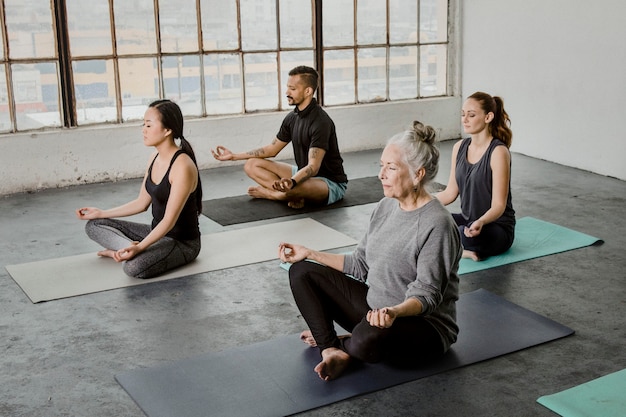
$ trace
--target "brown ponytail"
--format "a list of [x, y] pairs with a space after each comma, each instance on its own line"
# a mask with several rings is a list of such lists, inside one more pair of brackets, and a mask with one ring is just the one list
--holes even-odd
[[505, 110], [502, 98], [498, 96], [492, 96], [483, 92], [476, 92], [468, 97], [479, 102], [481, 107], [486, 114], [490, 112], [494, 113], [494, 118], [489, 124], [489, 131], [492, 136], [500, 140], [509, 148], [510, 148], [512, 141], [512, 130], [510, 129], [511, 121], [508, 114]]

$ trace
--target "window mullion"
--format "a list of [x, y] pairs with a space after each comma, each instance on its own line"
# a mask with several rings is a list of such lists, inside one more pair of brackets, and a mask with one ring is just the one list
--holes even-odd
[[323, 46], [323, 32], [322, 9], [322, 0], [312, 0], [314, 3], [314, 31], [315, 29], [314, 38], [314, 60], [319, 76], [319, 84], [317, 92], [318, 101], [322, 106], [324, 103], [324, 64], [323, 55], [324, 51]]
[[201, 4], [201, 0], [196, 0], [196, 9], [198, 45], [199, 63], [200, 93], [201, 113], [204, 118], [207, 114], [207, 110], [206, 101], [207, 101], [206, 94], [205, 73], [204, 62], [205, 55], [204, 54], [203, 29], [201, 9], [202, 10]]
[[59, 74], [61, 109], [63, 116], [63, 123], [65, 127], [73, 127], [77, 126], [77, 121], [75, 109], [75, 98], [73, 86], [68, 26], [67, 25], [67, 13], [65, 0], [54, 0], [55, 29], [56, 33], [59, 70]]
[[157, 48], [156, 53], [156, 61], [158, 78], [159, 88], [159, 98], [163, 98], [165, 94], [165, 88], [163, 74], [163, 63], [162, 46], [160, 24], [160, 15], [159, 2], [158, 0], [154, 0], [153, 5], [154, 3], [155, 32]]
[[5, 67], [5, 78], [7, 94], [7, 100], [10, 124], [11, 126], [11, 132], [17, 132], [16, 111], [16, 107], [13, 88], [12, 67], [9, 62], [9, 44], [8, 37], [9, 37], [6, 24], [6, 19], [4, 11], [4, 7], [0, 7], [0, 21], [2, 24], [2, 32], [0, 36], [3, 43], [3, 50], [5, 55], [2, 59], [2, 63]]
[[117, 30], [115, 20], [115, 12], [113, 2], [113, 0], [109, 0], [109, 12], [111, 24], [110, 23], [111, 31], [112, 50], [113, 56], [114, 80], [116, 115], [117, 122], [120, 123], [123, 121], [123, 113], [122, 108], [123, 104], [122, 100], [120, 75], [119, 70], [119, 58], [117, 44], [118, 44], [117, 37]]

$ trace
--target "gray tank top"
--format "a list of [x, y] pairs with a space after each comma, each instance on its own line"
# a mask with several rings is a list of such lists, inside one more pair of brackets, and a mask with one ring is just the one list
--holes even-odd
[[[491, 207], [492, 191], [493, 184], [490, 163], [493, 150], [498, 146], [506, 146], [503, 142], [498, 139], [493, 139], [484, 154], [478, 162], [474, 164], [469, 163], [467, 157], [468, 148], [471, 142], [471, 138], [465, 138], [461, 144], [457, 156], [455, 174], [461, 200], [461, 214], [468, 223], [474, 221], [480, 217]], [[509, 189], [505, 211], [499, 219], [495, 222], [513, 231], [515, 224], [515, 212], [512, 206], [512, 200], [510, 182], [509, 178]]]

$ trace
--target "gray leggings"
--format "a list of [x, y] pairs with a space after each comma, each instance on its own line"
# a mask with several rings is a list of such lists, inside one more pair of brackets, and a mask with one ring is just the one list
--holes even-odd
[[[197, 257], [201, 248], [200, 237], [193, 240], [180, 241], [169, 237], [163, 237], [132, 259], [124, 262], [123, 270], [129, 276], [137, 278], [152, 278], [172, 269], [189, 263]], [[85, 227], [88, 236], [106, 249], [117, 250], [127, 247], [134, 241], [140, 241], [151, 232], [151, 227], [145, 224], [114, 219], [97, 219], [88, 221]]]

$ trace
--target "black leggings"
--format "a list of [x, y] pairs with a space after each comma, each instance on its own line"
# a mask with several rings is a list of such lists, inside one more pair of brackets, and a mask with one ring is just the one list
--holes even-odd
[[[405, 317], [397, 318], [390, 328], [382, 329], [370, 325], [366, 319], [366, 314], [371, 309], [366, 300], [368, 289], [367, 285], [331, 268], [310, 261], [301, 261], [290, 266], [289, 273], [290, 284], [295, 301], [313, 336], [320, 350], [332, 347], [340, 348], [353, 357], [365, 362], [392, 361], [404, 366], [419, 364], [424, 361], [443, 355], [444, 351], [440, 335], [432, 325], [422, 316]], [[350, 332], [352, 336], [339, 338], [335, 330], [334, 322]]]
[[471, 238], [466, 237], [463, 230], [470, 226], [472, 222], [467, 222], [461, 214], [452, 214], [453, 217], [458, 227], [463, 247], [466, 250], [474, 252], [481, 258], [498, 255], [508, 250], [512, 245], [514, 238], [514, 233], [509, 232], [505, 227], [497, 223], [490, 223], [483, 226], [479, 235]]

